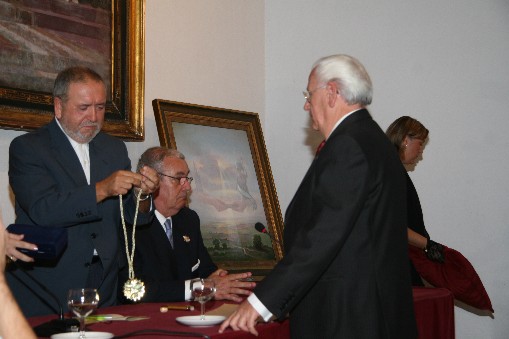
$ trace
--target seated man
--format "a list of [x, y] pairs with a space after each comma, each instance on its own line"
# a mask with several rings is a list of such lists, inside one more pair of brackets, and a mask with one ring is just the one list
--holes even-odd
[[[225, 299], [238, 302], [242, 300], [241, 295], [249, 295], [255, 286], [255, 282], [243, 281], [251, 276], [250, 272], [229, 275], [227, 271], [218, 268], [213, 262], [204, 245], [200, 229], [200, 221], [196, 212], [186, 207], [187, 198], [191, 191], [189, 169], [184, 156], [179, 151], [161, 147], [154, 147], [145, 151], [139, 160], [138, 167], [147, 166], [156, 170], [160, 177], [160, 186], [153, 196], [153, 201], [155, 209], [155, 217], [150, 224], [137, 226], [135, 232], [134, 277], [144, 282], [146, 292], [141, 301], [146, 302], [159, 302], [182, 301], [191, 299], [190, 280], [197, 278], [209, 278], [214, 280], [216, 285], [216, 299]], [[128, 276], [128, 264], [120, 270], [119, 295], [121, 302], [127, 302], [122, 292], [122, 287]], [[122, 253], [122, 260], [126, 261], [126, 253]], [[128, 232], [127, 236], [130, 240], [132, 233]]]

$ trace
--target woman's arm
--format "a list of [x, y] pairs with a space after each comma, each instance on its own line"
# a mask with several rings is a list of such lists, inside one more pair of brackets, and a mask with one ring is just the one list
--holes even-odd
[[4, 229], [4, 224], [0, 220], [0, 336], [4, 339], [24, 338], [31, 339], [37, 339], [32, 329], [23, 315], [7, 284], [4, 272], [6, 261], [6, 241], [5, 237], [7, 232]]
[[431, 260], [436, 262], [443, 263], [445, 260], [444, 247], [440, 244], [433, 241], [427, 238], [408, 228], [407, 227], [408, 235], [408, 240], [409, 244], [417, 247], [421, 249], [425, 252], [427, 258]]
[[408, 240], [409, 244], [417, 247], [423, 250], [426, 248], [428, 240], [427, 238], [410, 229], [411, 228], [407, 228], [408, 234]]

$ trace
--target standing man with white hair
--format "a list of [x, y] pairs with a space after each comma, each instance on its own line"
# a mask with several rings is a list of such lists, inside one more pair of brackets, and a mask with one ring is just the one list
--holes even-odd
[[304, 108], [311, 115], [313, 128], [322, 134], [326, 142], [307, 172], [286, 212], [284, 233], [285, 255], [268, 276], [255, 288], [254, 293], [220, 326], [220, 333], [228, 327], [257, 334], [255, 324], [260, 315], [265, 321], [273, 317], [281, 318], [290, 313], [291, 338], [361, 338], [372, 339], [392, 338], [411, 339], [417, 337], [408, 264], [406, 229], [406, 195], [405, 172], [392, 145], [365, 108], [372, 100], [372, 85], [368, 74], [358, 60], [346, 55], [335, 55], [319, 59], [312, 67], [305, 96]]

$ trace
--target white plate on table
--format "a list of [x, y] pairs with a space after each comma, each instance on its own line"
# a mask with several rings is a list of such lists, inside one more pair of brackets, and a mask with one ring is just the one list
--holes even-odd
[[216, 325], [224, 321], [226, 318], [225, 316], [215, 315], [205, 315], [205, 319], [201, 319], [201, 315], [198, 315], [194, 316], [185, 316], [177, 317], [176, 320], [178, 322], [185, 325], [199, 327]]
[[[114, 337], [113, 333], [103, 332], [86, 331], [85, 333], [86, 339], [110, 339]], [[50, 339], [78, 339], [79, 337], [79, 332], [65, 332], [67, 333], [61, 333], [52, 335]]]

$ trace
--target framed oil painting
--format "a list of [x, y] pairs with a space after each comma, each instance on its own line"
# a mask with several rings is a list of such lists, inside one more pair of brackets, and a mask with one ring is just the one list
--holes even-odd
[[60, 71], [71, 66], [80, 65], [92, 68], [103, 77], [107, 86], [107, 108], [103, 131], [127, 140], [144, 140], [144, 28], [145, 0], [49, 0], [47, 1], [0, 1], [1, 12], [0, 21], [0, 128], [20, 130], [30, 130], [38, 128], [53, 119], [53, 107], [52, 88], [54, 80]]
[[184, 154], [193, 178], [189, 207], [196, 211], [200, 217], [202, 233], [205, 245], [216, 264], [222, 268], [235, 272], [248, 270], [257, 276], [264, 276], [283, 256], [282, 239], [283, 222], [258, 114], [155, 99], [153, 105], [160, 142], [164, 146], [177, 149]]

